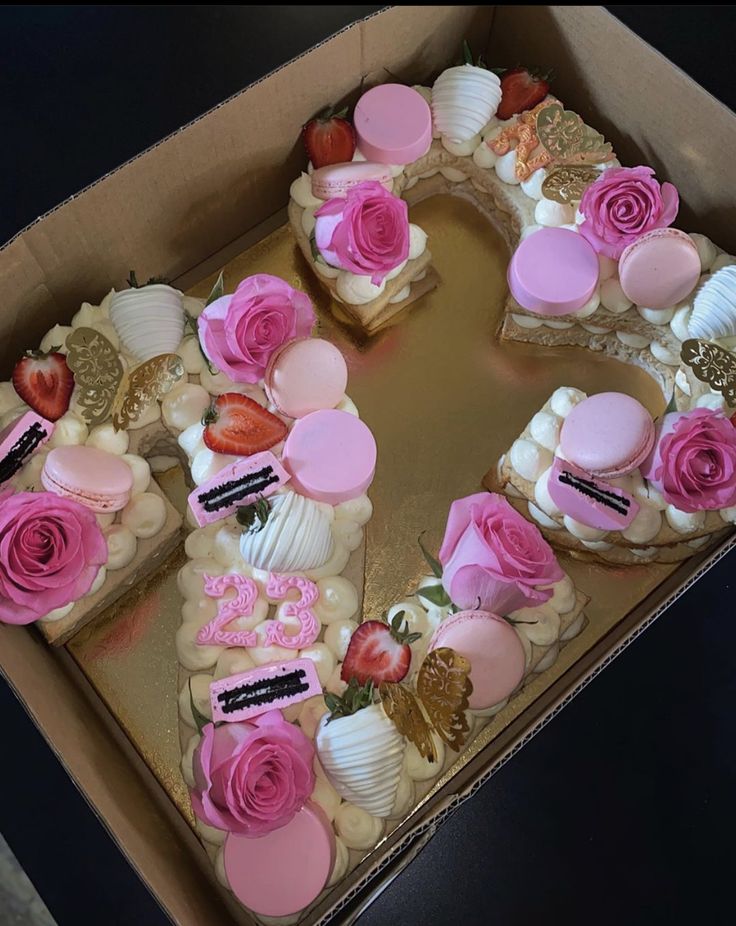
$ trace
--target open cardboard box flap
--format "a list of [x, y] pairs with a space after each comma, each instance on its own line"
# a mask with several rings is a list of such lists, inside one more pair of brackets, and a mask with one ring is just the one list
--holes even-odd
[[[464, 37], [494, 65], [533, 61], [555, 66], [555, 93], [609, 138], [625, 164], [647, 163], [678, 186], [683, 202], [678, 226], [706, 233], [724, 248], [736, 250], [733, 222], [736, 191], [729, 182], [731, 151], [736, 149], [736, 116], [600, 7], [489, 7], [394, 7], [347, 29], [227, 101], [72, 198], [19, 234], [0, 251], [0, 287], [4, 298], [0, 322], [0, 365], [7, 376], [12, 360], [55, 322], [67, 322], [83, 300], [99, 300], [111, 285], [120, 286], [134, 264], [141, 278], [156, 274], [195, 279], [199, 269], [285, 205], [289, 186], [304, 162], [298, 140], [301, 124], [328, 101], [355, 100], [361, 87], [390, 79], [426, 83], [454, 59]], [[0, 667], [45, 737], [120, 846], [177, 924], [211, 926], [232, 920], [197, 840], [67, 655], [49, 650], [31, 631], [0, 625]], [[708, 558], [701, 556], [680, 569], [586, 658], [509, 731], [503, 743], [491, 744], [496, 768], [601, 665], [622, 641], [634, 636], [730, 544]], [[437, 820], [491, 768], [486, 749], [432, 803], [388, 839], [387, 850], [407, 848], [421, 826], [428, 835]], [[388, 855], [352, 875], [346, 887], [357, 893], [363, 878], [389, 862]], [[327, 916], [336, 891], [314, 914]]]

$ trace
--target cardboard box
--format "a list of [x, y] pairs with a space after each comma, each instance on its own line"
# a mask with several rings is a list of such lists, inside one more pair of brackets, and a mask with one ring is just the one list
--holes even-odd
[[[736, 251], [736, 232], [731, 221], [736, 193], [729, 183], [731, 150], [736, 144], [736, 117], [600, 7], [395, 7], [353, 26], [240, 93], [57, 208], [17, 236], [0, 253], [0, 289], [4, 297], [0, 325], [0, 367], [7, 376], [11, 362], [27, 344], [37, 342], [52, 323], [68, 321], [82, 300], [100, 299], [111, 285], [123, 285], [131, 252], [140, 255], [139, 277], [164, 272], [183, 288], [191, 285], [277, 225], [303, 158], [295, 143], [301, 124], [329, 99], [354, 102], [361, 84], [385, 81], [385, 68], [405, 82], [425, 82], [452, 61], [464, 37], [492, 61], [543, 60], [556, 68], [556, 94], [613, 142], [624, 164], [649, 163], [679, 187], [683, 203], [678, 225], [710, 235], [721, 247]], [[0, 668], [51, 746], [125, 854], [174, 921], [183, 926], [211, 926], [251, 920], [227, 900], [197, 839], [68, 655], [48, 648], [32, 631], [0, 625]], [[497, 769], [698, 577], [736, 544], [732, 538], [711, 554], [700, 554], [681, 566], [459, 773], [308, 915], [307, 923], [355, 915], [380, 885], [400, 872], [448, 814]]]

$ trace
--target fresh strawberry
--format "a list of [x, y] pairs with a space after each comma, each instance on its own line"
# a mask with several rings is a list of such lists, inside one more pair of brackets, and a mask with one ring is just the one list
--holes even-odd
[[28, 351], [15, 365], [12, 376], [13, 385], [17, 393], [30, 408], [49, 421], [56, 421], [68, 410], [74, 386], [73, 375], [67, 364], [65, 356], [59, 352]]
[[545, 98], [549, 92], [550, 87], [549, 83], [550, 73], [542, 74], [524, 67], [515, 67], [504, 72], [501, 77], [502, 99], [495, 116], [499, 119], [505, 120], [516, 114], [531, 110]]
[[407, 621], [401, 626], [405, 612], [401, 611], [394, 616], [391, 624], [377, 620], [371, 620], [361, 623], [352, 635], [341, 671], [342, 680], [348, 682], [354, 678], [361, 686], [370, 681], [377, 686], [384, 682], [399, 682], [407, 675], [411, 660], [410, 644], [421, 637], [421, 633], [409, 633]]
[[345, 117], [347, 109], [335, 114], [330, 106], [304, 125], [302, 129], [302, 138], [309, 158], [315, 168], [352, 161], [356, 146], [356, 138], [353, 126]]
[[205, 445], [214, 452], [238, 456], [246, 456], [269, 449], [285, 438], [288, 430], [284, 422], [247, 396], [236, 393], [226, 393], [217, 397], [204, 415], [202, 421], [205, 426], [203, 437]]

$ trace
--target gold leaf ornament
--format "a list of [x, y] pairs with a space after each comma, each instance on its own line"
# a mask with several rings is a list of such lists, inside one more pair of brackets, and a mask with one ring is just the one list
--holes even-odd
[[92, 426], [103, 423], [111, 414], [115, 430], [127, 429], [153, 401], [160, 401], [184, 375], [184, 366], [180, 357], [172, 352], [151, 358], [127, 373], [117, 351], [109, 340], [97, 330], [80, 326], [67, 338], [66, 345], [68, 349], [67, 362], [73, 374], [78, 391], [77, 401], [88, 424]]
[[416, 746], [421, 756], [432, 762], [438, 761], [430, 727], [414, 694], [406, 687], [399, 683], [383, 682], [379, 687], [379, 693], [384, 711], [389, 718], [395, 725], [400, 733]]
[[576, 203], [580, 201], [587, 187], [601, 176], [600, 172], [593, 167], [585, 166], [562, 166], [555, 169], [547, 176], [542, 185], [542, 192], [545, 198], [564, 205]]
[[681, 357], [684, 363], [691, 368], [696, 378], [705, 383], [713, 390], [720, 393], [731, 407], [736, 406], [736, 355], [717, 344], [699, 339], [689, 339], [683, 342], [681, 349]]
[[613, 159], [614, 155], [611, 144], [606, 142], [602, 135], [586, 125], [578, 114], [564, 109], [560, 103], [552, 103], [538, 110], [536, 118], [536, 131], [539, 141], [556, 165], [589, 165], [601, 163]]
[[473, 688], [469, 675], [471, 667], [469, 660], [449, 647], [441, 647], [428, 652], [418, 673], [416, 685], [418, 697], [426, 711], [432, 725], [443, 741], [453, 749], [457, 751], [464, 745], [469, 729], [466, 713]]

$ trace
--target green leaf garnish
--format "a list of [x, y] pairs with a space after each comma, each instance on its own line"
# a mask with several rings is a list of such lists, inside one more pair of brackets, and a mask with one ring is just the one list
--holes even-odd
[[349, 716], [373, 703], [373, 682], [370, 678], [364, 685], [360, 684], [356, 678], [352, 677], [341, 697], [329, 691], [324, 694], [324, 699], [330, 713], [327, 723], [339, 718]]
[[222, 270], [214, 284], [205, 304], [205, 307], [209, 306], [210, 304], [224, 295], [224, 279], [223, 272]]
[[417, 590], [416, 594], [437, 607], [449, 607], [452, 603], [447, 593], [441, 584], [422, 587]]
[[435, 576], [441, 580], [443, 572], [442, 566], [438, 560], [433, 556], [429, 552], [424, 545], [422, 540], [423, 534], [420, 534], [418, 538], [418, 543], [425, 559]]
[[188, 682], [191, 711], [199, 734], [202, 735], [203, 728], [213, 722], [197, 708], [193, 696], [191, 682], [191, 676]]
[[185, 321], [185, 329], [188, 327], [196, 340], [203, 358], [211, 375], [216, 376], [219, 372], [216, 367], [212, 364], [204, 351], [199, 337], [197, 320], [193, 315], [184, 309]]
[[264, 528], [268, 520], [271, 510], [271, 505], [268, 499], [260, 496], [255, 502], [247, 506], [241, 506], [237, 509], [236, 518], [238, 524], [245, 528], [247, 533], [258, 533]]

